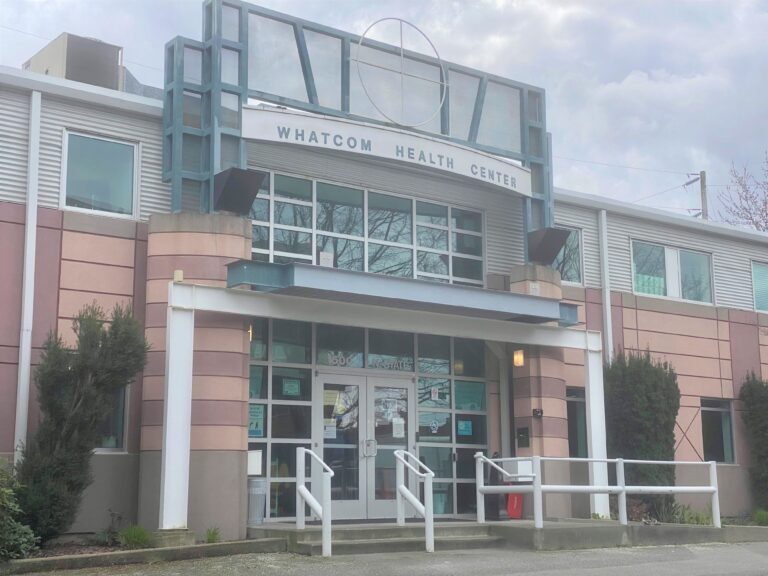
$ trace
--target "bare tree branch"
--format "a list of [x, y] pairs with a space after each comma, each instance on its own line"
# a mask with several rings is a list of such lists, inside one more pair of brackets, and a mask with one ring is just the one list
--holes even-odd
[[730, 171], [731, 183], [719, 197], [723, 208], [718, 214], [721, 219], [730, 224], [750, 227], [756, 230], [764, 232], [768, 231], [768, 150], [763, 162], [761, 179], [756, 178], [745, 166], [739, 170], [733, 164]]

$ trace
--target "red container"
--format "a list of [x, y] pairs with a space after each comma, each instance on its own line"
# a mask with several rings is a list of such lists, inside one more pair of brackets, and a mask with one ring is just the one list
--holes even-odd
[[507, 514], [510, 519], [521, 519], [523, 511], [523, 494], [507, 494]]

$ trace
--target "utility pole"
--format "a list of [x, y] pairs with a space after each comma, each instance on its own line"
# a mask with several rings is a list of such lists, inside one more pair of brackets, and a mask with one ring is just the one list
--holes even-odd
[[699, 176], [700, 187], [701, 201], [701, 216], [703, 220], [708, 220], [708, 202], [707, 198], [706, 175], [706, 171], [700, 171]]

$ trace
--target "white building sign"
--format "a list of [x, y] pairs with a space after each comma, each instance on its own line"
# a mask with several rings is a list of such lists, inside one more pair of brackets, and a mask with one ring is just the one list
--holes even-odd
[[427, 167], [468, 178], [531, 197], [531, 182], [530, 171], [516, 164], [458, 144], [401, 130], [324, 116], [258, 107], [244, 107], [242, 115], [242, 137], [246, 139], [285, 143], [360, 154]]

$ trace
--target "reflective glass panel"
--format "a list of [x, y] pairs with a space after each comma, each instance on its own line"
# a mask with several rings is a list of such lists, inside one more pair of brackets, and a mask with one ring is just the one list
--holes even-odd
[[135, 149], [133, 145], [69, 134], [68, 138], [66, 188], [66, 205], [68, 206], [128, 215], [133, 214], [134, 168], [134, 159]]
[[482, 242], [483, 241], [482, 237], [473, 235], [456, 233], [454, 232], [452, 235], [453, 251], [459, 253], [477, 256], [482, 256], [483, 249]]
[[311, 233], [299, 232], [291, 230], [287, 230], [276, 228], [274, 231], [274, 251], [312, 255], [312, 237]]
[[451, 136], [455, 138], [468, 139], [470, 126], [474, 112], [475, 105], [479, 83], [479, 79], [474, 77], [451, 70], [449, 74], [450, 123], [450, 128]]
[[480, 213], [454, 208], [451, 209], [452, 223], [452, 228], [476, 232], [482, 232], [482, 217]]
[[435, 482], [433, 485], [433, 513], [437, 515], [453, 514], [453, 483], [443, 483]]
[[275, 207], [274, 220], [276, 224], [281, 224], [306, 228], [311, 228], [312, 224], [312, 208], [307, 206], [281, 202], [275, 202]]
[[311, 363], [311, 341], [312, 337], [311, 324], [306, 322], [281, 320], [273, 320], [273, 329], [272, 358], [274, 362], [284, 363], [305, 364]]
[[562, 281], [568, 282], [581, 283], [581, 261], [580, 234], [579, 230], [571, 230], [568, 238], [553, 262], [552, 267], [560, 272]]
[[203, 139], [199, 136], [188, 134], [182, 134], [183, 147], [182, 148], [182, 170], [192, 172], [200, 172], [203, 168]]
[[666, 295], [666, 275], [665, 250], [663, 246], [634, 241], [632, 244], [633, 252], [634, 286], [636, 292], [655, 295]]
[[476, 488], [475, 483], [457, 483], [456, 487], [457, 501], [457, 514], [476, 514]]
[[346, 187], [318, 182], [317, 187], [317, 228], [320, 230], [355, 236], [363, 236], [363, 191]]
[[293, 26], [254, 14], [248, 14], [248, 88], [306, 102], [308, 98], [295, 37]]
[[419, 412], [419, 442], [429, 442], [450, 443], [452, 440], [451, 420], [452, 420], [450, 412]]
[[231, 167], [238, 167], [240, 164], [240, 138], [229, 135], [221, 135], [221, 169], [225, 170]]
[[250, 324], [249, 330], [250, 348], [250, 358], [253, 360], [267, 360], [268, 320], [263, 318], [253, 318]]
[[420, 407], [433, 407], [451, 409], [451, 391], [450, 380], [446, 379], [430, 378], [419, 378], [418, 385], [418, 403]]
[[486, 388], [484, 382], [479, 382], [461, 381], [457, 380], [455, 383], [455, 406], [456, 410], [463, 410], [484, 411], [486, 408]]
[[310, 370], [293, 368], [274, 367], [272, 373], [272, 400], [310, 401], [312, 383]]
[[[296, 513], [295, 509], [296, 501], [296, 484], [294, 480], [290, 482], [272, 482], [270, 485], [270, 517], [274, 518], [291, 517], [295, 517]], [[305, 484], [309, 490], [311, 483]]]
[[320, 105], [336, 109], [341, 109], [341, 40], [324, 34], [304, 28], [304, 35], [312, 68], [318, 99]]
[[408, 437], [408, 389], [398, 387], [374, 386], [374, 409], [375, 413], [374, 432], [374, 437], [379, 446], [386, 445], [406, 445]]
[[183, 112], [183, 125], [195, 128], [201, 128], [202, 116], [202, 95], [198, 93], [189, 91], [184, 91], [182, 96]]
[[768, 265], [757, 262], [753, 262], [752, 265], [753, 286], [755, 306], [757, 310], [764, 311], [768, 311]]
[[[469, 478], [473, 479], [476, 477], [475, 464], [475, 460], [474, 456], [477, 451], [483, 451], [472, 448], [456, 448], [456, 472], [457, 470], [456, 478]], [[474, 488], [474, 484], [469, 485]], [[459, 442], [458, 437], [456, 442]]]
[[363, 368], [365, 329], [359, 328], [329, 325], [317, 325], [317, 363], [328, 366]]
[[359, 386], [353, 385], [325, 384], [323, 398], [323, 412], [324, 444], [339, 445], [344, 445], [357, 450], [359, 439], [359, 420], [360, 416], [359, 395]]
[[446, 374], [450, 374], [450, 338], [445, 336], [425, 335], [418, 335], [418, 370], [423, 373]]
[[454, 373], [459, 376], [485, 377], [485, 357], [484, 342], [479, 340], [473, 340], [456, 338], [454, 341]]
[[420, 272], [448, 275], [449, 271], [448, 255], [428, 252], [423, 252], [419, 251], [417, 254], [417, 270]]
[[371, 272], [407, 277], [413, 277], [412, 249], [399, 248], [391, 246], [369, 243], [368, 248], [368, 271]]
[[417, 226], [417, 244], [422, 247], [448, 251], [448, 231], [435, 228], [421, 226]]
[[368, 229], [370, 238], [402, 243], [412, 243], [412, 203], [410, 199], [385, 195], [371, 192], [368, 196]]
[[488, 82], [477, 137], [478, 143], [509, 151], [521, 152], [520, 99], [520, 93], [518, 89], [493, 82]]
[[311, 437], [311, 407], [300, 405], [287, 405], [273, 404], [271, 408], [272, 410], [272, 438], [291, 438], [302, 439]]
[[469, 414], [456, 414], [456, 443], [461, 444], [486, 444], [486, 416]]
[[341, 238], [326, 236], [318, 234], [316, 237], [317, 247], [317, 262], [320, 263], [320, 253], [330, 253], [333, 257], [333, 266], [337, 268], [352, 270], [363, 271], [364, 267], [364, 246], [362, 241], [354, 241]]
[[267, 376], [267, 366], [257, 366], [253, 365], [249, 367], [249, 399], [267, 399], [267, 388], [266, 384]]
[[265, 226], [252, 226], [252, 248], [269, 250], [269, 227]]
[[482, 260], [477, 260], [457, 257], [453, 256], [452, 261], [453, 268], [452, 272], [454, 277], [473, 279], [475, 280], [482, 281], [483, 277], [483, 264]]
[[324, 440], [326, 445], [323, 451], [323, 461], [334, 471], [334, 475], [331, 479], [331, 500], [359, 500], [359, 471], [360, 459], [357, 444], [352, 447], [341, 448], [337, 447], [328, 448], [328, 440]]
[[[302, 447], [309, 449], [312, 447], [308, 444], [291, 444], [272, 443], [271, 448], [271, 461], [270, 468], [272, 478], [296, 478], [296, 466], [297, 462], [296, 449]], [[310, 477], [311, 473], [310, 458], [305, 458], [305, 477]]]
[[254, 220], [257, 220], [265, 222], [269, 222], [269, 195], [270, 179], [271, 175], [268, 173], [259, 172], [264, 175], [263, 177], [251, 208], [249, 217]]
[[303, 200], [308, 202], [312, 202], [312, 181], [278, 174], [275, 177], [275, 182], [274, 193], [276, 197]]
[[378, 330], [370, 329], [369, 334], [369, 343], [368, 368], [391, 370], [414, 371], [414, 337], [412, 333]]
[[418, 201], [416, 203], [416, 219], [417, 223], [437, 225], [448, 227], [448, 208], [445, 206]]
[[239, 52], [231, 49], [223, 48], [221, 50], [221, 82], [239, 86]]
[[682, 296], [684, 299], [702, 302], [712, 302], [711, 263], [709, 254], [680, 250], [679, 256]]
[[193, 83], [198, 85], [202, 83], [202, 51], [200, 50], [189, 47], [184, 47], [184, 53], [183, 74], [184, 82]]
[[451, 448], [419, 446], [419, 457], [422, 462], [435, 473], [435, 478], [453, 478], [453, 467], [452, 452]]
[[224, 4], [222, 6], [222, 22], [221, 26], [223, 39], [231, 40], [238, 43], [239, 39], [240, 12], [237, 8]]
[[228, 128], [239, 129], [240, 125], [240, 99], [238, 95], [227, 92], [221, 92], [221, 110], [220, 114], [221, 126]]

